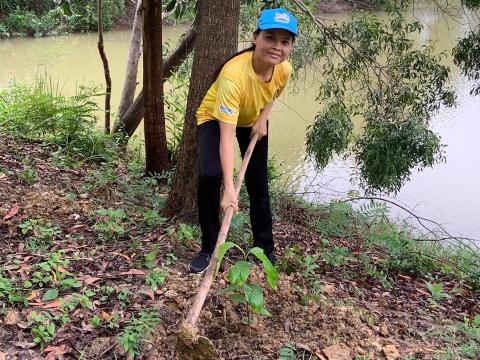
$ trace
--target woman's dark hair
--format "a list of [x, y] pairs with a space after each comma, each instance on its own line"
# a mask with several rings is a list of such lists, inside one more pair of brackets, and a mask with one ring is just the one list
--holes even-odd
[[[224, 65], [231, 60], [236, 57], [246, 52], [253, 51], [255, 50], [255, 44], [252, 44], [251, 46], [242, 50], [237, 52], [231, 56], [218, 67], [215, 72], [213, 78], [212, 85], [214, 81], [215, 82], [219, 75]], [[259, 35], [262, 30], [258, 28], [254, 31], [253, 35]], [[292, 33], [292, 41], [294, 41], [295, 37]]]

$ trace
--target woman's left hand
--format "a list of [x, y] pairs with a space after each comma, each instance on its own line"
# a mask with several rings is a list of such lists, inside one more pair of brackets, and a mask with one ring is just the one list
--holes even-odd
[[250, 137], [253, 137], [256, 132], [259, 135], [258, 140], [267, 135], [267, 122], [265, 121], [258, 121], [252, 126]]

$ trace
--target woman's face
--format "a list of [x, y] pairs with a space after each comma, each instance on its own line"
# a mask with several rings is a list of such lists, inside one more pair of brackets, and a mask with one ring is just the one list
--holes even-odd
[[286, 60], [293, 49], [293, 39], [292, 35], [289, 31], [282, 29], [271, 29], [269, 30], [263, 30], [253, 35], [253, 42], [256, 46], [255, 53], [257, 59], [272, 65], [276, 65]]

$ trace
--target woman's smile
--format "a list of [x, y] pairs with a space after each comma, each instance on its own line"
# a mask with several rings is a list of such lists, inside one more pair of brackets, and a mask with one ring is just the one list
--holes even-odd
[[253, 43], [255, 44], [254, 61], [254, 69], [259, 75], [266, 74], [268, 79], [268, 74], [272, 72], [272, 68], [286, 60], [293, 49], [293, 40], [292, 33], [286, 30], [280, 29], [270, 29], [268, 30], [263, 30], [254, 35]]

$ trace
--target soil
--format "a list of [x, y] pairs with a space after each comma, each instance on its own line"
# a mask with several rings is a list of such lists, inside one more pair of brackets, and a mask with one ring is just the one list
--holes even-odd
[[[88, 175], [97, 165], [85, 164], [76, 170], [58, 167], [52, 160], [52, 148], [38, 143], [19, 142], [1, 133], [0, 152], [0, 273], [6, 278], [27, 278], [31, 267], [47, 258], [50, 253], [61, 250], [70, 262], [63, 270], [75, 276], [83, 285], [74, 292], [84, 293], [88, 289], [99, 292], [102, 286], [114, 288], [114, 295], [106, 301], [94, 300], [92, 309], [79, 307], [70, 313], [70, 322], [58, 327], [53, 339], [43, 351], [33, 341], [27, 318], [32, 311], [61, 315], [59, 301], [42, 301], [42, 290], [29, 292], [27, 305], [2, 303], [0, 326], [0, 359], [60, 359], [119, 359], [127, 357], [118, 344], [117, 338], [127, 321], [142, 310], [151, 309], [158, 311], [160, 323], [142, 344], [139, 359], [175, 359], [175, 346], [179, 327], [199, 286], [201, 276], [188, 273], [188, 262], [199, 249], [198, 241], [188, 243], [175, 237], [170, 230], [176, 224], [168, 223], [150, 232], [143, 233], [134, 227], [129, 228], [126, 236], [116, 241], [106, 241], [99, 238], [92, 215], [97, 208], [122, 207], [121, 199], [99, 192], [84, 192], [83, 185], [89, 180]], [[397, 273], [389, 275], [394, 282], [393, 290], [385, 290], [377, 279], [372, 278], [362, 272], [358, 263], [352, 262], [334, 268], [320, 261], [315, 273], [317, 283], [313, 285], [304, 276], [302, 266], [290, 261], [284, 254], [285, 248], [297, 246], [301, 257], [318, 255], [325, 247], [311, 223], [316, 216], [284, 203], [284, 218], [273, 225], [281, 270], [293, 264], [293, 269], [281, 273], [277, 291], [268, 289], [260, 265], [254, 265], [251, 281], [265, 289], [266, 306], [271, 317], [250, 315], [254, 324], [246, 325], [247, 312], [244, 306], [215, 293], [227, 285], [227, 271], [221, 272], [208, 296], [198, 324], [200, 334], [210, 339], [224, 359], [278, 359], [281, 349], [289, 345], [299, 359], [393, 359], [414, 356], [418, 359], [436, 359], [446, 347], [444, 338], [430, 335], [445, 326], [480, 313], [479, 296], [472, 289], [453, 280], [442, 278], [446, 290], [451, 296], [438, 306], [430, 305], [425, 284], [427, 279], [419, 275]], [[41, 218], [58, 226], [62, 230], [47, 253], [26, 251], [26, 238], [18, 227], [25, 219]], [[155, 292], [147, 287], [144, 280], [149, 269], [140, 266], [140, 260], [157, 245], [159, 253], [156, 265], [168, 273], [167, 281]], [[359, 241], [331, 238], [329, 246], [346, 246], [357, 255], [367, 251]], [[38, 175], [35, 184], [27, 185], [15, 173], [22, 170], [27, 160]], [[106, 320], [117, 315], [119, 328], [93, 327], [90, 320], [94, 314]], [[122, 289], [128, 289], [132, 297], [123, 304], [117, 296]], [[226, 260], [226, 270], [239, 256], [235, 253]], [[165, 254], [174, 254], [177, 260], [168, 262]], [[129, 237], [137, 238], [138, 246], [132, 247]], [[68, 193], [78, 194], [76, 200], [69, 200]], [[59, 296], [68, 298], [68, 291]]]

